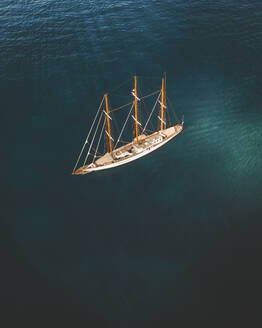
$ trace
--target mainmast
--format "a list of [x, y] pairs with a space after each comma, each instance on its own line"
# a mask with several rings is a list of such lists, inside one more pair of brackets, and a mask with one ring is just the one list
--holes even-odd
[[135, 74], [134, 79], [134, 93], [135, 109], [135, 123], [136, 137], [136, 141], [138, 144], [138, 116], [137, 95], [137, 78]]
[[108, 95], [107, 94], [104, 95], [106, 108], [107, 124], [107, 128], [109, 143], [109, 147], [111, 155], [112, 155], [112, 139], [111, 135], [110, 120], [111, 119], [109, 115], [108, 97]]
[[161, 123], [161, 130], [163, 130], [163, 126], [165, 122], [164, 119], [164, 109], [166, 106], [166, 98], [165, 81], [165, 77], [166, 76], [162, 77], [162, 82], [161, 99], [161, 121], [160, 119]]

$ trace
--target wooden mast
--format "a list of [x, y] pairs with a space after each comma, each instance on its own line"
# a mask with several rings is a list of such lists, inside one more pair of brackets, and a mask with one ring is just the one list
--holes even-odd
[[164, 120], [164, 108], [166, 100], [165, 93], [165, 77], [166, 76], [162, 77], [162, 83], [161, 100], [161, 130], [163, 130]]
[[107, 128], [108, 132], [109, 146], [110, 152], [112, 156], [112, 142], [110, 123], [109, 109], [108, 102], [108, 95], [106, 94], [104, 95], [105, 99], [106, 110], [107, 116], [106, 114], [107, 118]]
[[135, 123], [136, 137], [136, 141], [138, 144], [138, 116], [137, 95], [137, 78], [135, 74], [134, 79], [134, 92], [135, 98], [134, 96], [135, 100], [134, 98], [135, 104]]

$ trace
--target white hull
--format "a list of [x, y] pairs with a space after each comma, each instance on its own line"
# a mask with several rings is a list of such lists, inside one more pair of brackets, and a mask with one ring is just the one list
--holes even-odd
[[93, 165], [91, 164], [88, 166], [82, 168], [82, 174], [89, 173], [93, 172], [94, 171], [104, 170], [112, 168], [123, 165], [138, 159], [152, 152], [161, 147], [172, 139], [177, 135], [183, 130], [183, 126], [181, 124], [181, 129], [180, 129], [170, 136], [169, 136], [159, 143], [151, 146], [140, 153], [131, 156], [127, 158], [115, 161], [112, 163], [105, 164], [100, 166], [93, 167], [89, 167]]

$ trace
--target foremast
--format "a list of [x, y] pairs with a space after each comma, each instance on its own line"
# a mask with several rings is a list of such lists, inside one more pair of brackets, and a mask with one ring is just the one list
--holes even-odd
[[137, 77], [135, 74], [134, 79], [134, 97], [135, 113], [135, 123], [136, 139], [137, 144], [138, 142], [138, 106], [137, 99], [138, 101], [137, 92]]
[[106, 111], [107, 121], [107, 132], [109, 143], [109, 149], [112, 156], [112, 139], [111, 132], [110, 121], [111, 117], [109, 115], [108, 97], [108, 95], [107, 94], [104, 95]]
[[161, 95], [161, 109], [160, 126], [160, 130], [163, 130], [164, 125], [166, 125], [165, 117], [164, 112], [165, 107], [166, 109], [166, 77], [165, 74], [162, 78], [162, 82]]

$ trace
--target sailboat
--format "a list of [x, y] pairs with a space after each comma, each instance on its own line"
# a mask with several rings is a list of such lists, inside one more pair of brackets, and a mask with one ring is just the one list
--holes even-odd
[[[109, 103], [109, 93], [104, 94], [103, 98], [97, 111], [86, 139], [75, 164], [72, 174], [77, 175], [81, 175], [93, 172], [112, 168], [123, 165], [143, 157], [161, 147], [183, 131], [184, 117], [180, 123], [174, 110], [173, 110], [176, 122], [172, 122], [168, 113], [168, 108], [173, 105], [167, 105], [166, 84], [166, 74], [162, 78], [161, 88], [158, 90], [146, 95], [140, 95], [138, 87], [138, 77], [135, 75], [133, 79], [133, 88], [130, 93], [131, 98], [131, 102], [121, 106], [112, 109]], [[129, 108], [117, 140], [112, 133], [113, 117], [113, 113], [119, 110], [123, 110], [128, 107]], [[147, 97], [155, 97], [152, 108], [143, 125], [141, 117], [142, 104]], [[131, 126], [132, 135], [128, 141], [122, 141], [124, 132], [128, 126], [128, 121]], [[154, 119], [157, 124], [157, 128], [152, 130], [148, 129], [149, 123]], [[104, 150], [101, 150], [101, 140], [104, 139]], [[79, 165], [82, 158], [83, 162], [81, 166]]]

